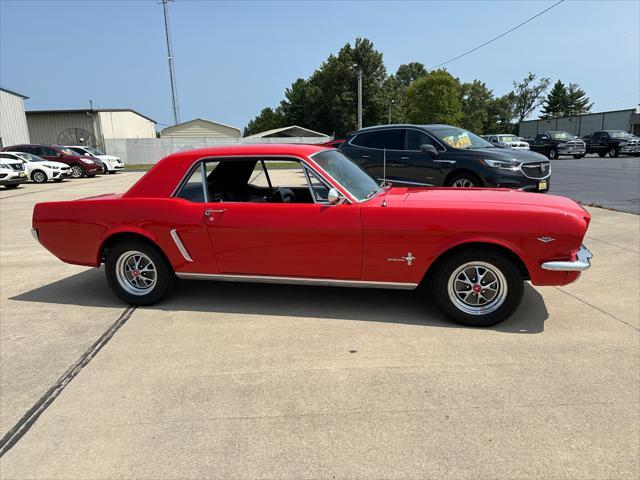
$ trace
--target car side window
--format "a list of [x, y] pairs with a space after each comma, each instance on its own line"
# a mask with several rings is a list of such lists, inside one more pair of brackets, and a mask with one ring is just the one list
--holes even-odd
[[424, 132], [412, 129], [407, 129], [406, 142], [406, 150], [419, 151], [421, 146], [426, 144], [434, 146], [436, 148], [441, 148], [438, 144], [434, 139]]
[[42, 152], [38, 155], [43, 156], [51, 156], [53, 157], [58, 156], [58, 152], [55, 150], [51, 148], [45, 147], [40, 147], [40, 151]]
[[187, 180], [182, 186], [176, 197], [193, 202], [202, 203], [206, 202], [204, 183], [204, 167], [202, 163], [199, 163]]
[[372, 148], [372, 142], [374, 138], [374, 132], [367, 132], [361, 133], [356, 135], [354, 139], [349, 142], [354, 145], [368, 148]]
[[601, 136], [600, 132], [597, 132], [593, 134], [592, 140], [596, 141], [600, 140], [600, 136]]
[[305, 168], [305, 172], [308, 179], [309, 187], [312, 193], [314, 199], [316, 203], [328, 203], [328, 199], [329, 187], [318, 177], [316, 173], [310, 170]]
[[371, 144], [372, 148], [392, 150], [404, 150], [405, 133], [406, 129], [390, 129], [388, 130], [382, 130], [376, 131]]

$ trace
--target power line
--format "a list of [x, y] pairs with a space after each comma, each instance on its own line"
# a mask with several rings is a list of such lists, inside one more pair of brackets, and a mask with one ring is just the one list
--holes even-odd
[[558, 2], [549, 7], [519, 24], [509, 30], [482, 44], [460, 55], [446, 61], [436, 66], [429, 69], [430, 70], [434, 70], [448, 63], [452, 62], [478, 50], [479, 49], [495, 41], [517, 29], [526, 24], [562, 3], [565, 1], [563, 0], [559, 0]]

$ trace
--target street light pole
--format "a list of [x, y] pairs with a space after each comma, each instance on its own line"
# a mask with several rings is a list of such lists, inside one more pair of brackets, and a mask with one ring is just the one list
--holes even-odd
[[357, 75], [358, 81], [358, 129], [362, 129], [363, 122], [362, 101], [362, 85], [363, 73], [362, 68], [358, 67]]
[[174, 1], [172, 0], [162, 0], [164, 17], [165, 36], [166, 38], [168, 63], [169, 69], [171, 93], [173, 124], [178, 124], [180, 120], [179, 113], [178, 100], [174, 66], [174, 59], [172, 50], [168, 14], [168, 1]]
[[391, 101], [390, 99], [389, 107], [388, 120], [388, 124], [391, 124], [391, 114], [392, 106], [395, 102], [395, 100], [393, 98]]

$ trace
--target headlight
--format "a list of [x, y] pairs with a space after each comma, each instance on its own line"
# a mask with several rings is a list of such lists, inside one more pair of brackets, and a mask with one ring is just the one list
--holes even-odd
[[505, 170], [514, 171], [518, 170], [520, 166], [520, 163], [507, 162], [487, 159], [481, 159], [480, 162], [488, 166], [493, 168], [497, 168]]
[[93, 165], [94, 163], [93, 161], [85, 159], [81, 159], [82, 162], [86, 164]]

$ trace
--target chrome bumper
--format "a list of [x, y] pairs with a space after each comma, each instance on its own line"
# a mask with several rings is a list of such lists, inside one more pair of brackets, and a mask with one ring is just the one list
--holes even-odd
[[35, 240], [39, 243], [39, 234], [37, 229], [32, 228], [31, 231], [31, 233]]
[[577, 261], [551, 261], [542, 263], [541, 267], [546, 270], [557, 271], [583, 271], [589, 269], [591, 265], [590, 260], [593, 256], [586, 246], [582, 245], [577, 253]]

